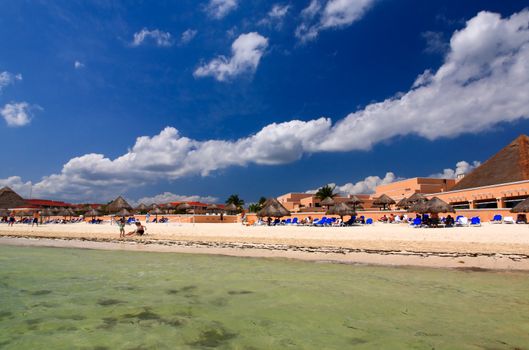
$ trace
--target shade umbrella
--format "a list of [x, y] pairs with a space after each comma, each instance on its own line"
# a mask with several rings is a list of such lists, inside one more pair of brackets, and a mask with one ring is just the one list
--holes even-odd
[[157, 222], [157, 217], [159, 214], [163, 214], [163, 212], [160, 208], [156, 207], [158, 208], [154, 208], [153, 210], [149, 211], [149, 214], [154, 215], [155, 215], [156, 220]]
[[192, 206], [187, 203], [183, 203], [177, 206], [177, 210], [182, 210], [186, 211], [190, 209], [191, 207]]
[[377, 198], [373, 201], [373, 205], [380, 206], [384, 207], [383, 208], [383, 210], [386, 210], [386, 206], [393, 204], [396, 204], [396, 202], [390, 197], [385, 194], [382, 194], [381, 196]]
[[519, 203], [510, 210], [511, 212], [516, 213], [525, 213], [529, 212], [529, 198], [526, 199]]
[[354, 215], [355, 213], [354, 209], [350, 207], [345, 203], [340, 203], [334, 206], [333, 206], [327, 210], [326, 214], [337, 215], [339, 215], [342, 220], [343, 220], [343, 216], [350, 215]]
[[129, 216], [132, 214], [126, 209], [124, 208], [120, 210], [114, 215], [122, 217]]
[[335, 202], [331, 197], [327, 197], [323, 199], [320, 203], [320, 205], [329, 207], [330, 206], [334, 205], [335, 203]]
[[[424, 202], [428, 213], [432, 213], [433, 214], [450, 212], [454, 213], [455, 211], [453, 207], [444, 201], [437, 197], [433, 197], [433, 198], [425, 202]], [[417, 202], [420, 203], [422, 202]]]
[[422, 200], [424, 201], [419, 201], [412, 205], [408, 207], [408, 212], [410, 212], [422, 214], [427, 213], [429, 212], [428, 205], [428, 200]]
[[237, 206], [233, 203], [231, 203], [225, 206], [225, 211], [228, 212], [236, 212], [238, 210]]
[[30, 211], [20, 211], [15, 214], [17, 216], [23, 217], [27, 217], [32, 216], [32, 212]]
[[50, 208], [45, 208], [43, 211], [42, 209], [41, 216], [46, 217], [50, 217], [54, 215], [54, 211]]
[[147, 212], [149, 209], [149, 207], [143, 203], [140, 203], [135, 209], [135, 211], [139, 213], [143, 212]]
[[274, 217], [279, 218], [285, 216], [289, 216], [291, 215], [290, 211], [285, 208], [278, 200], [274, 198], [269, 198], [265, 203], [263, 207], [257, 214], [260, 217]]
[[10, 212], [6, 209], [0, 209], [0, 217], [5, 217], [10, 215]]
[[94, 218], [100, 215], [100, 212], [98, 210], [92, 209], [88, 211], [85, 214], [85, 216], [89, 216], [93, 218]]
[[125, 209], [128, 211], [132, 210], [132, 207], [126, 201], [123, 197], [119, 196], [106, 207], [107, 211], [112, 213], [113, 212], [118, 212], [123, 209]]
[[360, 198], [355, 195], [351, 195], [348, 200], [347, 203], [352, 205], [353, 210], [356, 210], [356, 206], [360, 204], [364, 203], [364, 201], [360, 199]]

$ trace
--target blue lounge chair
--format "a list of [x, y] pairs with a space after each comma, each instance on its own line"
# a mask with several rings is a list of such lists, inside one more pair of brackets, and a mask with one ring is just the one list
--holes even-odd
[[321, 219], [314, 223], [314, 225], [319, 226], [324, 226], [326, 223], [327, 219], [325, 216], [321, 218]]
[[293, 217], [292, 224], [293, 225], [298, 225], [299, 224], [298, 219], [296, 216], [294, 219]]
[[422, 223], [422, 222], [421, 218], [414, 218], [410, 226], [414, 227], [416, 228], [421, 227]]
[[289, 218], [285, 220], [284, 224], [286, 225], [290, 225], [291, 223], [291, 219]]
[[481, 222], [479, 217], [472, 217], [470, 222], [470, 226], [473, 226], [477, 227], [481, 226]]
[[373, 219], [372, 218], [368, 218], [365, 223], [367, 224], [365, 225], [369, 225], [373, 224]]
[[501, 224], [503, 219], [501, 214], [496, 214], [491, 221], [491, 223]]

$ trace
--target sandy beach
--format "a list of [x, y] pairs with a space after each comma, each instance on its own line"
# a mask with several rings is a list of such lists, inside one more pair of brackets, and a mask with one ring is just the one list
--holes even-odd
[[251, 257], [283, 258], [348, 263], [376, 264], [402, 266], [419, 266], [452, 268], [514, 270], [529, 270], [529, 227], [525, 225], [485, 224], [480, 227], [462, 227], [446, 229], [415, 229], [405, 225], [379, 224], [368, 226], [326, 228], [293, 226], [265, 227], [246, 227], [239, 224], [147, 224], [147, 235], [142, 237], [130, 237], [120, 241], [117, 226], [108, 224], [96, 225], [79, 223], [65, 225], [55, 224], [32, 227], [25, 225], [17, 225], [13, 227], [0, 226], [0, 244], [49, 246], [82, 248], [210, 254]]

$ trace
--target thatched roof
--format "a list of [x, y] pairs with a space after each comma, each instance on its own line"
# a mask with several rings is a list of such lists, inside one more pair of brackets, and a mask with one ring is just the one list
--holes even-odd
[[88, 211], [84, 214], [86, 215], [84, 216], [95, 217], [100, 215], [99, 211], [95, 210], [96, 209], [92, 209]]
[[419, 213], [428, 213], [428, 200], [422, 200], [424, 201], [419, 201], [414, 204], [413, 204], [408, 208], [408, 212]]
[[159, 208], [154, 208], [153, 210], [149, 211], [149, 214], [156, 215], [164, 214], [163, 213], [163, 211]]
[[141, 203], [134, 209], [137, 211], [145, 211], [149, 210], [148, 206], [143, 203]]
[[396, 207], [401, 208], [405, 208], [409, 207], [407, 200], [407, 198], [405, 197], [400, 200], [400, 201], [396, 203]]
[[269, 198], [265, 203], [263, 207], [257, 214], [260, 217], [277, 217], [290, 216], [290, 211], [287, 210], [278, 200], [274, 198]]
[[[191, 205], [187, 203], [183, 203], [177, 206], [177, 210], [187, 210], [191, 208]], [[156, 209], [155, 207], [154, 209]]]
[[0, 189], [0, 208], [5, 209], [20, 207], [24, 207], [26, 204], [25, 200], [19, 195], [10, 188], [6, 186]]
[[526, 135], [521, 135], [481, 165], [475, 169], [459, 181], [451, 190], [457, 190], [518, 181], [529, 180], [529, 137]]
[[373, 202], [374, 205], [386, 205], [395, 204], [396, 202], [390, 197], [385, 194], [382, 194], [380, 197], [376, 198]]
[[[425, 202], [426, 208], [427, 209], [429, 213], [438, 213], [455, 212], [454, 208], [450, 205], [437, 197], [433, 197], [433, 198]], [[420, 203], [422, 202], [417, 202]]]
[[330, 197], [327, 197], [321, 201], [320, 204], [321, 205], [325, 206], [329, 206], [334, 205], [335, 201]]
[[132, 207], [126, 201], [123, 197], [119, 196], [113, 201], [109, 204], [107, 205], [106, 210], [111, 213], [114, 213], [119, 211], [123, 209], [132, 210]]
[[217, 210], [218, 208], [219, 207], [215, 204], [212, 204], [208, 205], [206, 209], [209, 210]]
[[50, 208], [44, 208], [46, 209], [42, 210], [41, 215], [47, 217], [53, 216], [55, 215], [55, 211]]
[[423, 194], [419, 193], [414, 193], [408, 198], [404, 198], [399, 201], [396, 205], [397, 207], [402, 208], [406, 208], [411, 206], [419, 202], [426, 201], [427, 201], [427, 199]]
[[354, 195], [351, 195], [348, 200], [347, 203], [356, 204], [360, 204], [365, 202], [358, 197]]
[[354, 215], [355, 211], [345, 203], [340, 203], [334, 206], [333, 206], [327, 210], [326, 214], [338, 215], [342, 217], [348, 215]]
[[227, 211], [237, 211], [238, 209], [236, 205], [232, 203], [231, 203], [227, 205], [226, 204], [225, 209]]
[[516, 213], [525, 212], [523, 213], [529, 212], [529, 198], [528, 198], [523, 201], [519, 203], [514, 207], [511, 210], [511, 212]]
[[122, 217], [126, 216], [130, 216], [132, 214], [126, 209], [124, 208], [122, 209], [116, 213], [114, 214], [117, 216], [122, 216]]
[[0, 217], [2, 217], [9, 216], [10, 214], [10, 212], [6, 209], [0, 209]]

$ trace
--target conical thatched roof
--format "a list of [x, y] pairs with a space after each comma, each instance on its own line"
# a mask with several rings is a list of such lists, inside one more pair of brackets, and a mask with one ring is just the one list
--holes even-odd
[[426, 201], [427, 199], [423, 194], [419, 193], [414, 193], [408, 198], [404, 198], [399, 201], [396, 205], [396, 206], [400, 208], [404, 208], [409, 207], [417, 203], [417, 202]]
[[20, 212], [16, 212], [15, 216], [24, 217], [32, 216], [34, 214], [30, 211], [18, 211]]
[[122, 216], [122, 217], [126, 216], [130, 216], [132, 214], [126, 209], [124, 208], [120, 210], [116, 213], [114, 214], [117, 216]]
[[141, 203], [134, 209], [137, 211], [145, 211], [149, 210], [147, 205], [143, 204], [145, 203]]
[[405, 208], [409, 207], [407, 200], [407, 198], [405, 197], [400, 200], [400, 201], [396, 203], [396, 207], [401, 208]]
[[187, 210], [191, 208], [191, 205], [187, 203], [183, 203], [177, 206], [177, 210]]
[[382, 194], [380, 197], [376, 198], [373, 202], [374, 205], [386, 205], [395, 204], [396, 202], [390, 197], [385, 194]]
[[15, 192], [10, 188], [6, 186], [0, 189], [0, 208], [5, 209], [20, 207], [25, 207], [26, 203], [22, 197]]
[[348, 200], [347, 203], [354, 204], [360, 204], [365, 202], [359, 198], [355, 195], [351, 195]]
[[348, 215], [354, 215], [355, 211], [345, 203], [340, 203], [334, 206], [333, 206], [327, 210], [326, 214], [337, 215], [341, 217]]
[[419, 201], [414, 204], [413, 204], [408, 208], [408, 212], [421, 213], [421, 214], [429, 212], [427, 204], [428, 204], [428, 200], [423, 200], [425, 201]]
[[265, 202], [263, 208], [256, 214], [260, 217], [277, 217], [290, 216], [290, 211], [287, 210], [278, 200], [274, 198], [270, 198]]
[[153, 215], [158, 215], [163, 214], [163, 211], [159, 208], [155, 208], [152, 210], [148, 212]]
[[329, 206], [334, 205], [335, 201], [330, 197], [327, 197], [323, 199], [320, 203], [320, 205], [327, 206]]
[[100, 215], [99, 211], [95, 210], [96, 209], [92, 209], [88, 211], [84, 214], [86, 215], [84, 216], [95, 217]]
[[523, 201], [519, 203], [514, 207], [511, 210], [511, 212], [516, 213], [525, 212], [523, 213], [529, 212], [529, 198], [528, 198]]
[[126, 201], [123, 197], [119, 196], [107, 206], [106, 210], [111, 213], [114, 213], [119, 211], [123, 209], [130, 210], [132, 210], [132, 207]]
[[218, 208], [219, 207], [215, 204], [212, 204], [208, 205], [206, 209], [209, 210], [217, 210]]
[[2, 217], [9, 216], [10, 214], [10, 212], [6, 209], [0, 209], [0, 217]]
[[50, 208], [47, 208], [43, 210], [42, 209], [41, 214], [42, 216], [49, 217], [55, 215], [55, 211]]
[[232, 203], [231, 203], [227, 205], [226, 204], [225, 209], [227, 211], [237, 211], [238, 209], [236, 205]]
[[[437, 197], [433, 197], [433, 198], [425, 202], [426, 210], [427, 208], [428, 213], [438, 213], [455, 212], [454, 208], [450, 205]], [[422, 202], [417, 202], [420, 203]]]
[[458, 190], [470, 188], [511, 182], [529, 180], [529, 137], [526, 135], [521, 135], [481, 165], [475, 169], [459, 181], [451, 190]]

